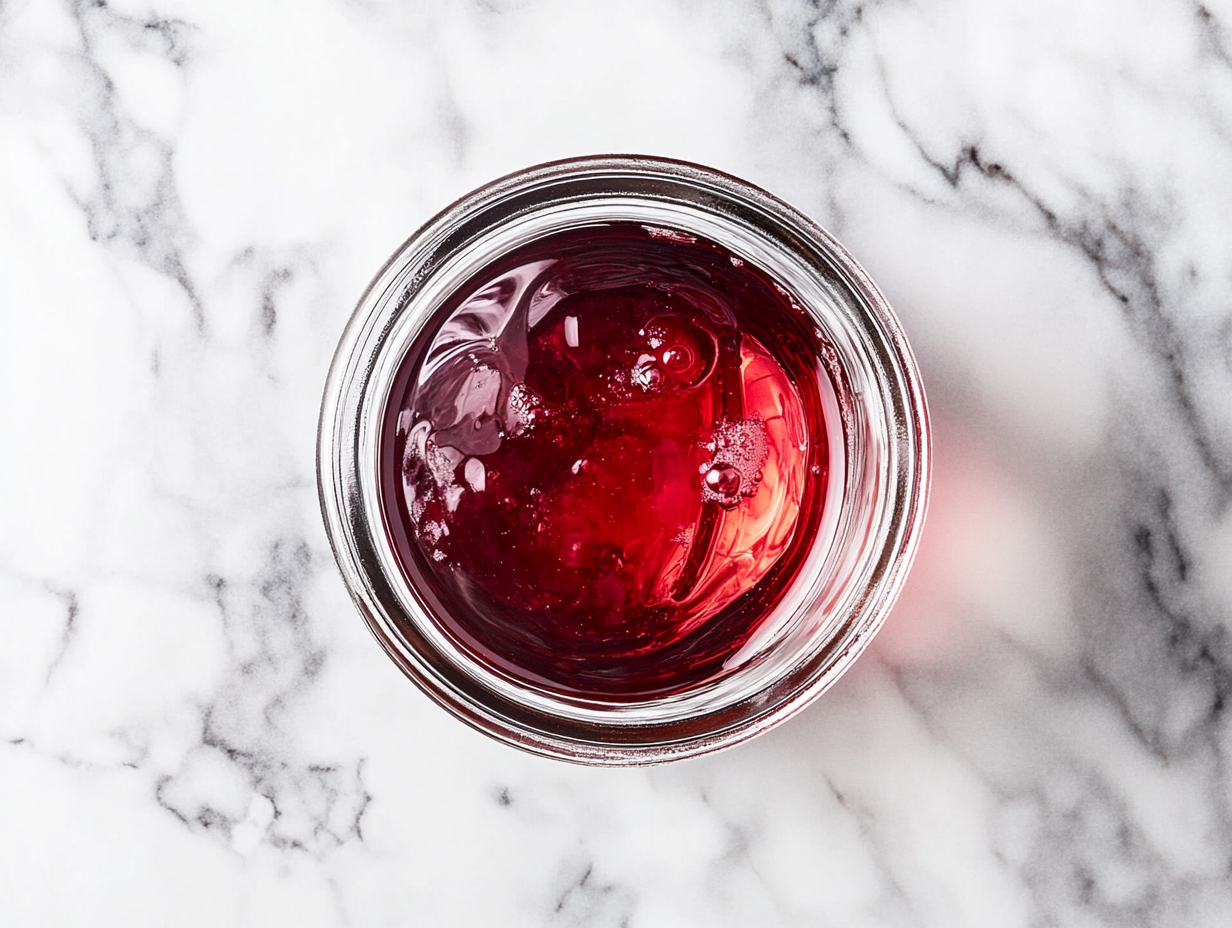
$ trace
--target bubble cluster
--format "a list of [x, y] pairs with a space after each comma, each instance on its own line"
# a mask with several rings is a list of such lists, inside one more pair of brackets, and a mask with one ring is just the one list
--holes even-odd
[[645, 393], [657, 393], [662, 389], [664, 377], [663, 371], [653, 363], [653, 359], [648, 356], [643, 356], [633, 370], [631, 381]]
[[507, 402], [507, 434], [515, 436], [520, 435], [533, 427], [543, 414], [542, 401], [520, 381], [511, 388]]
[[648, 392], [668, 388], [678, 390], [690, 389], [706, 378], [712, 370], [716, 355], [714, 336], [700, 327], [693, 321], [678, 315], [665, 314], [649, 320], [638, 334], [641, 340], [640, 351], [633, 373], [633, 381]]
[[702, 497], [704, 501], [716, 503], [724, 509], [733, 509], [744, 499], [755, 495], [763, 476], [763, 470], [770, 451], [765, 426], [761, 419], [752, 418], [736, 421], [724, 421], [715, 429], [711, 439], [703, 445], [713, 456], [698, 469], [702, 476]]

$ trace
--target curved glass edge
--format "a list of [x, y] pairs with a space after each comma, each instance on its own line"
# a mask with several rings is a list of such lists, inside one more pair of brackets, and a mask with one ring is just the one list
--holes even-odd
[[[385, 651], [421, 689], [460, 719], [503, 741], [535, 753], [588, 764], [619, 765], [655, 763], [716, 750], [741, 742], [797, 713], [836, 681], [876, 632], [897, 595], [914, 554], [927, 503], [931, 456], [926, 403], [914, 359], [893, 313], [864, 270], [825, 230], [771, 195], [734, 178], [695, 165], [636, 156], [603, 156], [547, 164], [501, 179], [450, 206], [409, 239], [374, 278], [343, 333], [327, 381], [318, 434], [318, 487], [327, 533], [352, 598]], [[359, 447], [365, 444], [364, 396], [346, 386], [371, 378], [410, 283], [428, 280], [449, 253], [477, 233], [476, 222], [509, 198], [531, 196], [540, 186], [591, 178], [609, 187], [615, 181], [682, 182], [719, 195], [711, 205], [716, 216], [728, 214], [732, 202], [784, 226], [788, 236], [823, 258], [875, 322], [885, 340], [886, 362], [879, 373], [891, 375], [891, 393], [901, 401], [891, 414], [893, 496], [892, 528], [871, 581], [873, 603], [855, 614], [808, 663], [764, 691], [723, 712], [666, 722], [612, 726], [610, 718], [562, 719], [538, 709], [504, 705], [496, 707], [424, 650], [428, 642], [410, 639], [388, 613], [400, 598], [388, 576], [374, 576], [363, 565], [372, 563], [383, 527], [373, 525], [363, 500]]]

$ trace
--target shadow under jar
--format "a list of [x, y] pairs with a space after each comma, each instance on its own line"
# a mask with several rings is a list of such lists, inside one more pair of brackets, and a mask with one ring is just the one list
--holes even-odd
[[371, 284], [343, 335], [327, 382], [319, 434], [318, 481], [325, 523], [344, 579], [374, 635], [399, 667], [437, 702], [480, 730], [533, 752], [584, 763], [619, 765], [661, 762], [727, 747], [783, 721], [834, 682], [880, 626], [905, 577], [922, 524], [929, 477], [928, 416], [914, 361], [891, 309], [861, 268], [831, 236], [784, 203], [741, 181], [698, 166], [642, 156], [585, 158], [539, 166], [495, 182], [451, 206], [408, 240]]

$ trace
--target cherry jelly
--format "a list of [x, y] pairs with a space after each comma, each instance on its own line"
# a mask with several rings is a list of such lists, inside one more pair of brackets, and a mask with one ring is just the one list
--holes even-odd
[[675, 230], [619, 222], [558, 232], [512, 251], [457, 288], [410, 347], [396, 378], [382, 430], [380, 492], [389, 534], [401, 566], [440, 627], [461, 650], [498, 673], [550, 694], [631, 701], [677, 693], [728, 673], [799, 573], [821, 519], [828, 465], [817, 332], [792, 297], [761, 269], [714, 244]]

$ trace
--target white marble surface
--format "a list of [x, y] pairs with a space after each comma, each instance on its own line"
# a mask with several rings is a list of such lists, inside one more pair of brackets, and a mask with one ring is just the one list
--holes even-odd
[[[227, 0], [0, 0], [0, 925], [375, 926], [1223, 926], [1232, 918], [1232, 201], [1232, 4], [1225, 0], [817, 0], [570, 2], [566, 0]], [[335, 339], [363, 287], [391, 251], [428, 216], [474, 186], [534, 161], [617, 150], [693, 159], [740, 175], [798, 204], [847, 242], [895, 303], [923, 365], [935, 420], [934, 504], [915, 573], [884, 633], [844, 681], [801, 716], [760, 740], [710, 758], [636, 771], [596, 771], [523, 756], [459, 725], [398, 676], [355, 615], [333, 565], [319, 519], [313, 473], [316, 406]]]

